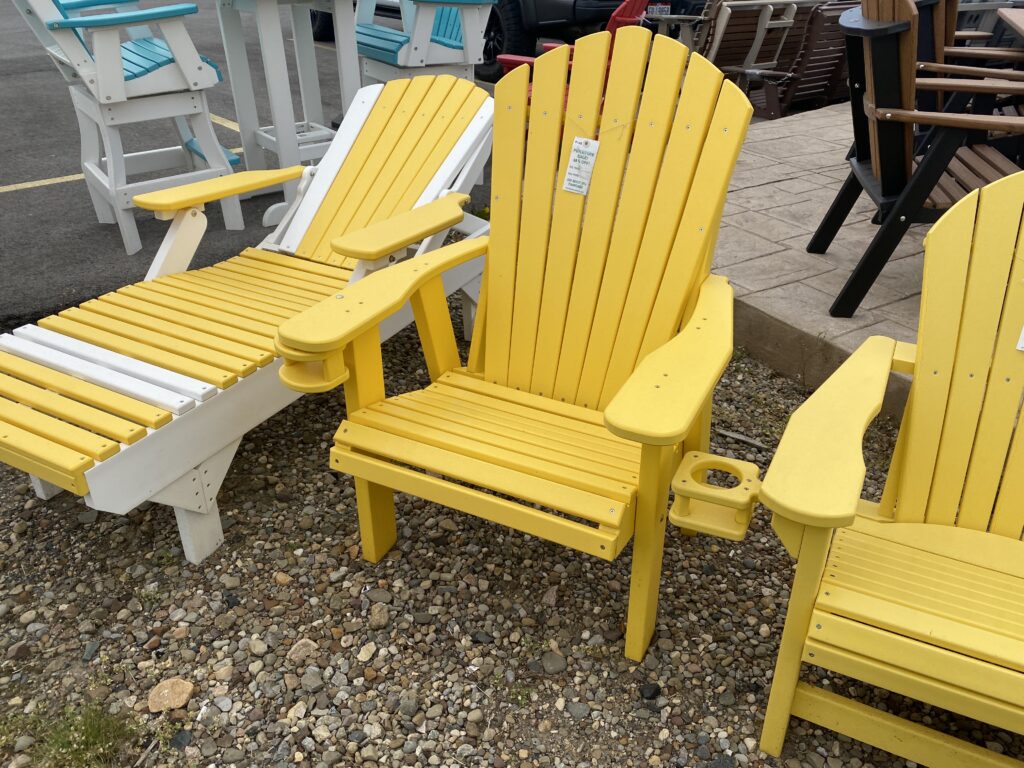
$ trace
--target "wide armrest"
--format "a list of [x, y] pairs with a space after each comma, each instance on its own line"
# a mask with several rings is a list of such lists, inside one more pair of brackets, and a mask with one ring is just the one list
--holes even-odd
[[693, 314], [680, 333], [657, 349], [648, 354], [609, 403], [604, 412], [604, 424], [613, 433], [623, 438], [651, 445], [673, 445], [685, 438], [695, 420], [700, 414], [732, 356], [733, 350], [733, 291], [726, 278], [712, 275], [703, 282]]
[[299, 178], [304, 170], [304, 166], [297, 165], [281, 169], [244, 171], [134, 196], [133, 201], [136, 206], [147, 210], [167, 212], [185, 209], [252, 191], [284, 183]]
[[842, 527], [850, 524], [855, 516], [866, 472], [863, 456], [863, 436], [868, 426], [881, 409], [897, 343], [886, 337], [870, 337], [790, 418], [761, 488], [760, 501], [775, 513], [800, 524], [824, 527]]
[[402, 307], [420, 287], [446, 271], [485, 253], [490, 239], [485, 236], [460, 241], [372, 273], [281, 324], [278, 329], [277, 346], [286, 359], [291, 351], [319, 353], [340, 349]]
[[520, 66], [527, 65], [532, 67], [536, 61], [536, 57], [512, 54], [498, 54], [497, 59], [498, 63], [502, 66], [503, 74], [508, 74], [516, 68]]
[[52, 30], [61, 29], [78, 29], [141, 25], [152, 22], [194, 14], [198, 12], [197, 6], [193, 4], [177, 4], [160, 7], [127, 12], [101, 14], [65, 19], [52, 20], [46, 23], [47, 28]]
[[434, 201], [332, 240], [331, 245], [334, 252], [346, 257], [368, 260], [375, 260], [396, 252], [429, 236], [460, 222], [464, 218], [463, 207], [470, 199], [469, 194], [451, 193]]

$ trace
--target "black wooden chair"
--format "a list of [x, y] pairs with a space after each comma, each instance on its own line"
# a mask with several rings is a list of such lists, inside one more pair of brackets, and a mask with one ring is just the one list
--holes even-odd
[[[913, 0], [862, 0], [861, 6], [844, 11], [840, 22], [847, 36], [847, 53], [850, 75], [854, 144], [849, 155], [851, 171], [806, 249], [813, 253], [825, 253], [863, 190], [876, 205], [879, 229], [829, 311], [833, 316], [851, 317], [912, 224], [934, 222], [944, 210], [973, 190], [1021, 169], [990, 143], [989, 132], [1024, 136], [1024, 118], [993, 115], [992, 106], [997, 96], [1024, 96], [1024, 83], [1001, 79], [969, 79], [962, 67], [933, 62], [933, 67], [949, 67], [953, 72], [932, 72], [928, 75], [960, 74], [964, 77], [922, 76], [918, 61], [919, 11]], [[931, 15], [923, 26], [929, 39], [946, 39], [938, 13], [945, 10], [938, 2], [920, 2], [922, 14]], [[934, 101], [943, 105], [942, 111], [920, 110], [919, 97], [936, 94]], [[966, 114], [974, 106], [977, 114]]]

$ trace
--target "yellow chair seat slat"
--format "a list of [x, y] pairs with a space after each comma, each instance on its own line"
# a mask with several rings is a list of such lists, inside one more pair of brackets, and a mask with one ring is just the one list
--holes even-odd
[[150, 284], [143, 283], [122, 288], [115, 293], [102, 298], [112, 302], [158, 316], [172, 317], [184, 325], [203, 321], [206, 331], [216, 327], [228, 330], [233, 334], [240, 331], [254, 334], [254, 339], [250, 342], [255, 344], [258, 337], [262, 348], [274, 350], [273, 340], [276, 334], [276, 324], [268, 323], [224, 310], [189, 301], [180, 297], [152, 290]]
[[278, 323], [292, 315], [297, 310], [282, 307], [251, 294], [245, 295], [234, 295], [214, 287], [207, 286], [200, 280], [196, 280], [193, 276], [185, 274], [178, 274], [159, 278], [151, 284], [155, 286], [169, 286], [189, 294], [200, 296], [210, 300], [246, 310], [252, 310], [274, 319]]
[[193, 274], [207, 284], [215, 286], [221, 286], [226, 290], [259, 298], [286, 308], [292, 308], [296, 305], [306, 307], [324, 298], [327, 294], [313, 292], [282, 285], [271, 278], [260, 278], [241, 274], [224, 269], [213, 268]]
[[[107, 439], [128, 444], [136, 442], [147, 434], [146, 428], [101, 410], [24, 381], [0, 373], [0, 396], [28, 407], [40, 413], [55, 417], [73, 426], [79, 427], [102, 436]], [[166, 421], [153, 419], [155, 423], [166, 423]]]
[[938, 673], [942, 681], [957, 687], [1024, 708], [1024, 687], [1020, 673], [971, 657], [822, 611], [814, 611], [809, 638], [817, 645], [826, 645], [869, 656], [884, 664], [926, 677], [935, 677]]
[[170, 299], [175, 299], [187, 306], [194, 305], [204, 313], [206, 309], [219, 310], [234, 317], [235, 322], [247, 322], [260, 324], [261, 328], [275, 329], [284, 318], [280, 315], [263, 312], [226, 301], [221, 298], [211, 297], [198, 292], [186, 290], [174, 285], [164, 282], [155, 281], [136, 284], [135, 288], [140, 289], [146, 297], [157, 294]]
[[210, 272], [182, 273], [162, 279], [175, 284], [181, 285], [189, 289], [200, 290], [209, 295], [222, 295], [225, 300], [257, 308], [289, 314], [299, 311], [315, 303], [316, 299], [310, 298], [304, 299], [266, 291], [254, 286], [239, 285], [237, 281], [231, 281], [229, 272], [225, 277], [221, 272], [212, 270]]
[[[817, 600], [817, 609], [925, 643], [1024, 673], [1024, 622], [1019, 617], [1019, 596], [1024, 593], [1024, 579], [1015, 579], [1016, 591], [1009, 594], [991, 589], [984, 608], [977, 608], [978, 589], [946, 577], [941, 574], [984, 575], [984, 568], [964, 564], [940, 555], [916, 552], [915, 558], [932, 560], [930, 568], [909, 567], [897, 557], [894, 561], [882, 558], [870, 547], [876, 540], [855, 530], [843, 529], [837, 531]], [[845, 561], [846, 553], [859, 553], [875, 573], [875, 580], [864, 579], [860, 573], [852, 573]], [[933, 597], [935, 589], [944, 590], [945, 601]]]
[[[339, 446], [393, 460], [498, 493], [512, 494], [528, 501], [606, 527], [620, 528], [625, 510], [631, 505], [637, 487], [634, 478], [639, 466], [639, 446], [632, 460], [617, 462], [582, 445], [563, 449], [564, 443], [549, 442], [544, 448], [503, 436], [468, 412], [454, 420], [449, 409], [433, 411], [438, 415], [430, 416], [430, 402], [413, 393], [383, 401], [355, 412], [340, 426], [335, 440]], [[497, 420], [506, 417], [508, 402], [466, 396], [474, 393], [440, 383], [432, 386], [427, 392], [444, 394], [455, 401], [466, 400], [478, 409], [490, 407]], [[580, 431], [572, 418], [536, 410], [519, 425], [531, 422], [557, 428], [564, 434]], [[621, 479], [612, 480], [612, 471]]]
[[[104, 298], [88, 301], [81, 305], [81, 309], [175, 338], [194, 342], [208, 348], [252, 362], [262, 367], [275, 359], [272, 353], [240, 339], [230, 338], [207, 332], [199, 328], [182, 324], [166, 310], [159, 316], [138, 312]], [[226, 331], [212, 323], [204, 323], [204, 327], [212, 326], [222, 334]], [[228, 330], [231, 337], [236, 336]]]
[[164, 350], [58, 316], [50, 316], [36, 322], [39, 327], [113, 351], [207, 383], [222, 389], [226, 388], [234, 384], [238, 377], [232, 373]]
[[296, 277], [304, 274], [315, 282], [321, 282], [326, 285], [330, 285], [335, 281], [343, 282], [343, 272], [339, 267], [316, 262], [310, 260], [255, 248], [246, 248], [241, 255], [252, 261], [275, 266], [288, 268], [294, 272]]
[[83, 474], [94, 465], [94, 461], [83, 454], [4, 421], [0, 421], [0, 461], [19, 468], [58, 486], [82, 495], [89, 491]]
[[80, 307], [66, 310], [59, 313], [59, 317], [131, 340], [202, 363], [207, 364], [243, 377], [253, 372], [257, 366], [251, 361], [210, 348], [195, 341], [172, 336], [104, 315], [94, 313]]
[[80, 452], [96, 460], [103, 460], [117, 453], [120, 449], [120, 444], [116, 441], [98, 435], [35, 410], [19, 403], [0, 397], [0, 420], [62, 445], [73, 451]]
[[347, 283], [350, 270], [340, 267], [336, 268], [338, 273], [337, 277], [333, 279], [321, 278], [296, 269], [292, 269], [252, 259], [244, 254], [219, 264], [215, 267], [240, 274], [268, 279], [285, 286], [301, 289], [322, 297], [328, 295], [334, 289]]
[[630, 466], [617, 463], [584, 447], [544, 441], [523, 431], [503, 430], [457, 408], [441, 407], [415, 392], [396, 397], [368, 407], [351, 416], [352, 421], [397, 434], [402, 434], [451, 451], [492, 461], [496, 464], [568, 484], [595, 493], [629, 502], [637, 482], [638, 458]]
[[[18, 394], [12, 397], [15, 391], [0, 385], [0, 394], [62, 418], [96, 432], [129, 444], [145, 435], [145, 430], [138, 427], [158, 428], [173, 419], [170, 412], [24, 359], [0, 350], [0, 372], [9, 375], [3, 379], [10, 386], [15, 378], [20, 380]], [[24, 389], [28, 385], [34, 385], [33, 389]]]

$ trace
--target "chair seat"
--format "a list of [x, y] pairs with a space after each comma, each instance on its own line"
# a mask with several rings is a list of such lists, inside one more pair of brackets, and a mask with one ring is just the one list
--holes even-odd
[[0, 460], [81, 495], [89, 492], [86, 471], [219, 394], [276, 360], [274, 342], [277, 325], [347, 284], [352, 270], [249, 248], [240, 255], [213, 266], [131, 285], [0, 336]]
[[996, 149], [988, 145], [975, 145], [960, 148], [926, 201], [926, 207], [944, 210], [974, 190], [1020, 171], [1019, 167]]
[[[496, 385], [461, 372], [449, 372], [428, 388], [388, 399], [349, 414], [336, 434], [332, 463], [337, 469], [346, 462], [347, 451], [370, 455], [389, 462], [404, 465], [488, 492], [521, 498], [537, 507], [582, 523], [628, 537], [632, 530], [631, 511], [637, 490], [640, 446], [613, 436], [604, 428], [601, 413]], [[608, 549], [602, 554], [614, 556]]]
[[[124, 77], [126, 81], [132, 80], [155, 71], [160, 68], [174, 62], [174, 57], [166, 43], [160, 38], [147, 37], [127, 41], [121, 44], [121, 54]], [[217, 72], [218, 81], [223, 80], [219, 68], [214, 62], [205, 56], [201, 56], [202, 60]]]
[[805, 647], [804, 661], [1020, 732], [1024, 729], [1024, 542], [973, 530], [928, 524], [882, 523], [860, 517], [853, 526], [835, 533]]
[[[360, 55], [386, 63], [397, 64], [399, 52], [411, 39], [409, 34], [378, 24], [357, 24], [356, 29], [356, 38], [358, 51]], [[448, 16], [442, 17], [439, 12], [431, 36], [431, 42], [451, 49], [462, 50], [461, 27], [458, 23], [457, 11], [454, 15], [455, 23], [449, 23]]]

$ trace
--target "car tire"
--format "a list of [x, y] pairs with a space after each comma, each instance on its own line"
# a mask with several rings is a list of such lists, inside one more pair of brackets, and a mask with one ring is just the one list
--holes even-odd
[[492, 9], [485, 28], [483, 57], [485, 61], [475, 67], [475, 74], [478, 79], [488, 82], [496, 82], [502, 75], [502, 68], [496, 57], [500, 53], [532, 56], [536, 55], [537, 38], [527, 32], [524, 24], [520, 0], [499, 0]]
[[333, 17], [331, 13], [313, 10], [310, 10], [313, 39], [319, 42], [329, 42], [334, 40], [334, 36]]

